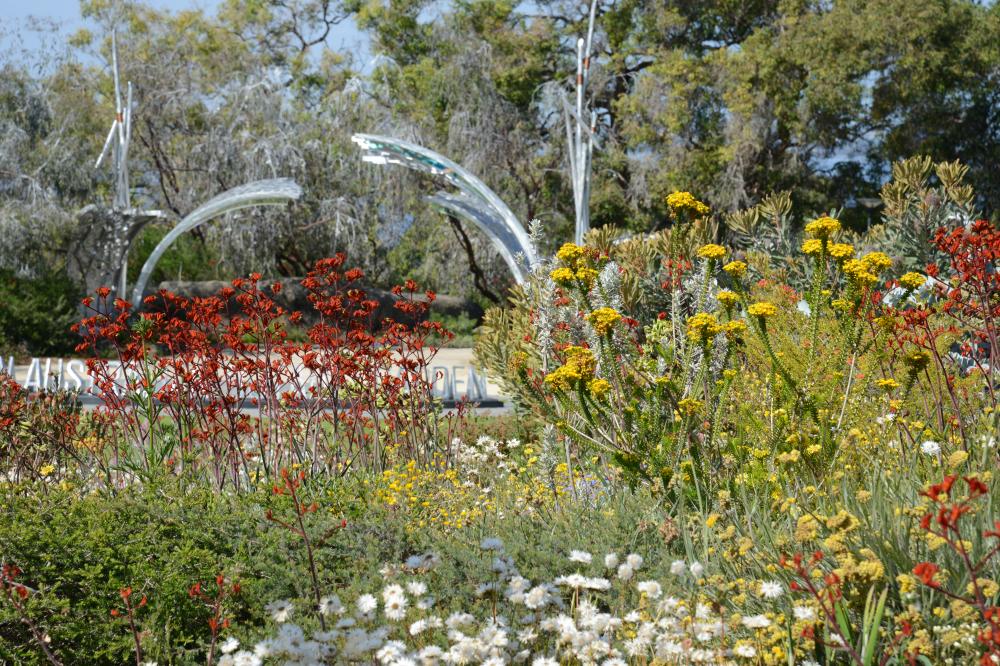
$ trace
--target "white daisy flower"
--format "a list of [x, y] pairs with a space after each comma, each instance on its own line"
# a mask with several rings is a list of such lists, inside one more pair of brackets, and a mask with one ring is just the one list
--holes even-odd
[[784, 591], [782, 584], [777, 581], [766, 581], [761, 583], [761, 595], [766, 598], [771, 599], [775, 599], [781, 596]]
[[406, 590], [412, 595], [416, 597], [423, 596], [427, 591], [427, 586], [425, 583], [418, 581], [412, 581], [406, 584]]
[[358, 611], [363, 615], [368, 615], [376, 610], [378, 603], [375, 597], [370, 594], [364, 594], [357, 599], [356, 604]]
[[319, 611], [322, 615], [327, 616], [335, 614], [342, 614], [345, 610], [340, 600], [337, 595], [329, 595], [321, 598], [319, 604]]
[[287, 600], [275, 600], [266, 605], [265, 609], [271, 616], [274, 621], [281, 623], [286, 622], [293, 613], [294, 608], [291, 602]]
[[806, 606], [794, 606], [793, 611], [794, 617], [798, 620], [813, 620], [816, 616], [814, 609]]
[[651, 599], [658, 599], [662, 594], [662, 587], [657, 581], [643, 581], [636, 584], [637, 590]]
[[771, 625], [771, 621], [764, 615], [755, 615], [753, 616], [747, 616], [742, 619], [742, 624], [749, 628], [765, 628]]
[[400, 621], [406, 616], [407, 600], [403, 594], [387, 597], [385, 600], [384, 612], [386, 617], [390, 620], [395, 621]]

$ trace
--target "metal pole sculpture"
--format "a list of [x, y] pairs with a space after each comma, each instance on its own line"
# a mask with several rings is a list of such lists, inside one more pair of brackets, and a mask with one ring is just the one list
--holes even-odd
[[95, 169], [100, 167], [106, 156], [111, 151], [115, 176], [115, 189], [113, 205], [116, 210], [127, 210], [130, 206], [130, 200], [127, 164], [127, 156], [131, 133], [132, 91], [132, 83], [127, 81], [126, 105], [122, 107], [122, 100], [117, 48], [116, 30], [112, 30], [112, 65], [115, 100], [115, 117], [101, 152], [95, 164]]
[[524, 282], [530, 269], [538, 262], [538, 254], [525, 229], [508, 206], [483, 182], [457, 164], [435, 152], [421, 146], [393, 138], [364, 134], [356, 134], [351, 138], [363, 151], [363, 161], [380, 165], [395, 164], [443, 178], [450, 185], [457, 189], [457, 193], [441, 191], [427, 198], [431, 204], [449, 213], [473, 223], [491, 239], [519, 284]]
[[100, 167], [110, 153], [114, 178], [114, 191], [111, 214], [121, 222], [114, 239], [118, 265], [115, 271], [118, 279], [116, 296], [125, 299], [127, 287], [127, 264], [131, 243], [145, 225], [156, 219], [163, 219], [168, 216], [160, 210], [139, 211], [131, 206], [128, 166], [127, 162], [132, 125], [133, 89], [131, 81], [127, 82], [124, 107], [122, 101], [121, 80], [117, 48], [117, 30], [112, 30], [112, 67], [115, 101], [115, 117], [101, 152], [95, 163], [95, 169]]
[[575, 243], [583, 244], [583, 237], [590, 228], [589, 208], [591, 181], [591, 168], [594, 139], [596, 131], [596, 110], [591, 109], [588, 114], [585, 104], [585, 93], [589, 80], [591, 62], [593, 34], [596, 15], [597, 0], [592, 0], [590, 7], [587, 35], [586, 39], [580, 37], [577, 42], [577, 70], [575, 86], [576, 98], [575, 108], [572, 108], [563, 96], [563, 107], [567, 138], [570, 173], [573, 190], [576, 222], [575, 227]]
[[[99, 168], [109, 153], [112, 157], [115, 186], [111, 213], [117, 225], [113, 233], [113, 251], [118, 265], [115, 269], [118, 281], [115, 295], [124, 299], [127, 292], [128, 256], [131, 244], [145, 225], [156, 219], [164, 219], [168, 215], [158, 210], [141, 211], [131, 207], [128, 165], [127, 161], [131, 135], [133, 90], [131, 82], [126, 83], [126, 103], [122, 105], [121, 82], [118, 60], [116, 31], [112, 31], [112, 61], [116, 109], [115, 118], [95, 167]], [[279, 205], [301, 198], [302, 190], [294, 181], [287, 179], [273, 179], [252, 182], [229, 190], [213, 198], [182, 219], [180, 223], [161, 240], [145, 263], [132, 293], [132, 302], [138, 306], [141, 302], [147, 282], [160, 257], [180, 235], [210, 219], [240, 209], [253, 206]]]

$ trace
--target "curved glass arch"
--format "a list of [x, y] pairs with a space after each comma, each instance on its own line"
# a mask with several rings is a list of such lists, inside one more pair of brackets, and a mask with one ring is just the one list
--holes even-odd
[[375, 164], [396, 164], [441, 178], [460, 191], [458, 195], [441, 191], [427, 198], [432, 204], [473, 223], [491, 239], [504, 259], [518, 283], [523, 283], [528, 272], [538, 261], [538, 254], [526, 230], [508, 206], [482, 181], [456, 163], [429, 149], [401, 140], [377, 135], [355, 134], [351, 139], [364, 151], [363, 160]]
[[141, 302], [146, 285], [158, 261], [170, 246], [184, 233], [215, 217], [247, 207], [271, 205], [281, 205], [301, 197], [302, 189], [295, 181], [285, 178], [256, 181], [233, 188], [222, 193], [213, 198], [182, 219], [159, 243], [145, 262], [132, 292], [132, 303], [138, 306]]

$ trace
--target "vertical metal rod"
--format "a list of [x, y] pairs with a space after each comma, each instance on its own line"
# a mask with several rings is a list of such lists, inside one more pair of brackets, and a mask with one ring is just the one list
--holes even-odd
[[117, 47], [117, 32], [115, 28], [112, 32], [112, 64], [115, 98], [115, 123], [117, 130], [117, 140], [115, 144], [114, 157], [115, 180], [116, 190], [114, 196], [115, 206], [119, 208], [126, 207], [123, 202], [123, 193], [121, 189], [121, 176], [124, 165], [125, 135], [124, 119]]
[[[581, 237], [590, 230], [589, 207], [592, 172], [592, 159], [593, 137], [596, 130], [596, 111], [592, 109], [591, 114], [589, 132], [586, 137], [586, 147], [585, 164], [582, 170], [582, 197], [583, 205], [581, 209]], [[584, 88], [588, 87], [591, 62], [593, 51], [593, 38], [598, 0], [592, 0], [590, 7], [587, 36], [585, 46], [583, 81]], [[581, 108], [578, 123], [584, 123], [583, 109]]]
[[575, 224], [575, 242], [582, 244], [584, 236], [590, 228], [589, 211], [592, 154], [593, 150], [593, 135], [596, 129], [596, 113], [591, 111], [589, 127], [585, 125], [585, 109], [584, 98], [589, 79], [597, 5], [597, 0], [591, 0], [589, 10], [586, 38], [577, 38], [577, 74], [575, 84], [576, 97], [575, 116], [575, 132], [571, 131], [567, 117], [567, 134], [571, 181], [574, 192]]
[[575, 207], [576, 217], [575, 242], [581, 244], [583, 240], [582, 213], [583, 208], [586, 204], [583, 199], [582, 185], [583, 187], [584, 156], [582, 149], [583, 138], [582, 115], [583, 111], [584, 39], [580, 37], [577, 42], [576, 108], [575, 144], [573, 148], [576, 152], [576, 168], [573, 174]]
[[[112, 29], [112, 64], [115, 98], [116, 114], [121, 114], [122, 106], [120, 82], [118, 64], [117, 44], [116, 37], [116, 29]], [[115, 116], [118, 122], [122, 121], [121, 117]]]
[[592, 51], [592, 41], [596, 16], [597, 0], [592, 0], [590, 8], [588, 26], [588, 30], [585, 47], [584, 76], [584, 87], [589, 81], [589, 74]]
[[568, 104], [564, 101], [563, 107], [567, 140], [567, 154], [570, 165], [571, 182], [574, 188], [574, 213], [577, 209], [577, 197], [575, 187], [577, 170], [574, 138], [573, 133], [573, 126]]
[[582, 211], [583, 215], [583, 221], [582, 225], [584, 233], [590, 230], [589, 204], [591, 191], [592, 171], [593, 137], [596, 130], [596, 110], [591, 110], [590, 132], [587, 137], [587, 144], [586, 165], [584, 171], [584, 195], [583, 199], [585, 203]]
[[122, 260], [119, 275], [118, 289], [116, 295], [119, 298], [125, 300], [127, 296], [128, 258], [128, 251], [129, 247], [127, 244], [124, 250], [123, 249]]
[[133, 90], [131, 82], [127, 82], [127, 105], [124, 110], [124, 141], [122, 151], [122, 163], [120, 175], [120, 189], [122, 193], [122, 204], [124, 209], [130, 208], [130, 196], [128, 162], [128, 153], [130, 144], [131, 132], [131, 115], [133, 96]]

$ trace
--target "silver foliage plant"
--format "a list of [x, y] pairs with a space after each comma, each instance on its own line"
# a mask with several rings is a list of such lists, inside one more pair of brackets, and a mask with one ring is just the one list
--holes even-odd
[[[892, 257], [899, 273], [911, 270], [923, 272], [929, 264], [941, 262], [945, 257], [934, 247], [933, 238], [938, 229], [969, 225], [979, 217], [973, 188], [966, 183], [968, 168], [956, 161], [935, 164], [931, 158], [917, 156], [892, 164], [891, 178], [880, 191], [880, 220], [862, 233], [844, 230], [840, 240], [852, 244], [858, 252], [880, 250]], [[809, 278], [796, 258], [803, 239], [802, 229], [805, 221], [793, 214], [793, 202], [790, 192], [779, 192], [767, 196], [756, 206], [724, 215], [728, 244], [734, 249], [784, 272], [789, 284], [801, 289], [807, 286]], [[831, 217], [840, 217], [842, 209], [827, 212]]]

